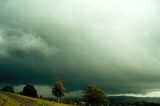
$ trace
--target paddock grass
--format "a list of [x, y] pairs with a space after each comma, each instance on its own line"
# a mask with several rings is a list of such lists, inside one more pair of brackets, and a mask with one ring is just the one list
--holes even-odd
[[77, 106], [75, 105], [71, 105], [67, 104], [59, 103], [53, 101], [49, 101], [36, 98], [33, 98], [21, 95], [17, 94], [16, 95], [26, 99], [28, 99], [35, 102], [40, 106]]
[[0, 106], [24, 106], [22, 104], [18, 102], [13, 99], [2, 94], [0, 94]]

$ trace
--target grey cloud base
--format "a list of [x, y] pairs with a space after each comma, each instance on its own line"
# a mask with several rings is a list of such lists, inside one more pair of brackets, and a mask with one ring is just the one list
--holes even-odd
[[111, 1], [107, 0], [97, 1], [99, 0], [76, 0], [78, 1], [71, 0], [67, 1], [61, 0], [57, 1], [53, 0], [27, 0], [29, 1], [21, 0], [1, 0], [0, 5], [0, 80], [1, 84], [10, 83], [14, 85], [23, 85], [27, 83], [34, 83], [39, 85], [50, 86], [53, 84], [56, 77], [61, 77], [66, 81], [66, 86], [69, 91], [82, 89], [89, 84], [96, 84], [110, 93], [126, 93], [130, 92], [134, 93], [139, 92], [145, 92], [149, 90], [154, 90], [160, 88], [158, 84], [160, 80], [160, 71], [159, 38], [160, 40], [159, 33], [160, 23], [159, 18], [160, 2], [156, 0], [136, 0], [128, 2], [127, 0], [123, 0], [120, 2], [116, 0]]

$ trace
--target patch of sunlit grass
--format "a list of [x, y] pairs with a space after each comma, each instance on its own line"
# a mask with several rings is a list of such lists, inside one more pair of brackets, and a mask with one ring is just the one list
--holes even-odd
[[21, 95], [17, 95], [19, 96], [23, 97], [21, 98], [29, 99], [34, 102], [35, 102], [41, 106], [74, 106], [76, 105], [71, 105], [67, 104], [59, 103], [53, 101], [49, 101], [36, 98], [33, 98]]
[[24, 106], [22, 104], [18, 102], [13, 99], [2, 94], [0, 94], [0, 106]]

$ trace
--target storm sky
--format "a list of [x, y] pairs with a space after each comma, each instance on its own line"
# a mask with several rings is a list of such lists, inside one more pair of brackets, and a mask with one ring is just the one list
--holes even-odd
[[151, 92], [160, 90], [160, 0], [0, 0], [0, 81], [1, 85], [10, 84], [17, 86], [25, 85], [27, 83], [32, 83], [42, 87], [53, 86], [55, 78], [60, 78], [64, 79], [66, 86], [67, 92], [76, 91], [81, 91], [89, 84], [95, 84], [103, 89], [110, 94], [125, 93], [140, 93]]

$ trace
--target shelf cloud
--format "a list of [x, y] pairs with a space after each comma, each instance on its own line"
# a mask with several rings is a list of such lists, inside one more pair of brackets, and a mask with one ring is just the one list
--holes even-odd
[[160, 4], [158, 0], [111, 0], [63, 0], [21, 0], [1, 0], [0, 5], [0, 80], [1, 84], [12, 84], [16, 86], [28, 83], [32, 83], [43, 86], [52, 86], [55, 78], [59, 77], [64, 79], [68, 91], [77, 90], [81, 90], [89, 84], [95, 84], [101, 87], [106, 91], [110, 93], [139, 93], [151, 91], [155, 89], [159, 90], [160, 72], [160, 44], [159, 42], [160, 38], [159, 34], [160, 22], [159, 18]]

